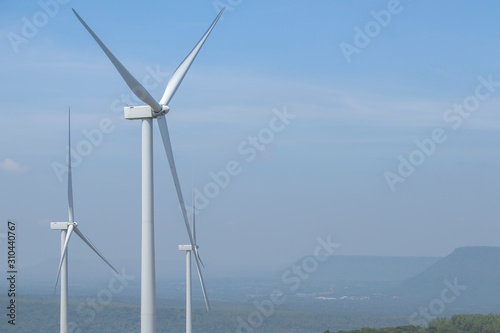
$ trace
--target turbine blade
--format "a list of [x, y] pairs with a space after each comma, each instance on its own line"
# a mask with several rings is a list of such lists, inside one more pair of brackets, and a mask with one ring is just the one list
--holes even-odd
[[203, 268], [205, 268], [205, 266], [202, 260], [201, 259], [201, 258], [198, 251], [199, 247], [197, 246], [195, 253], [195, 254], [198, 258], [198, 259], [200, 262]]
[[77, 235], [101, 258], [104, 262], [118, 274], [120, 274], [118, 272], [111, 264], [98, 250], [90, 241], [89, 239], [85, 237], [81, 231], [80, 231], [77, 226], [74, 230]]
[[162, 138], [164, 146], [165, 151], [167, 156], [170, 168], [173, 179], [179, 202], [190, 242], [194, 249], [195, 246], [188, 220], [183, 197], [177, 173], [170, 140], [167, 123], [165, 118], [166, 117], [162, 116], [157, 118], [158, 124]]
[[72, 182], [72, 176], [71, 155], [71, 126], [70, 109], [69, 107], [68, 114], [68, 148], [69, 146], [68, 153], [68, 204], [69, 222], [72, 223], [74, 222], [73, 195]]
[[192, 208], [193, 230], [193, 236], [195, 247], [196, 247], [195, 252], [195, 256], [197, 256], [203, 268], [205, 268], [205, 266], [199, 254], [199, 246], [197, 245], [196, 230], [196, 219], [195, 198], [195, 194], [194, 187], [195, 189], [194, 175], [193, 178], [193, 187], [192, 200], [193, 204]]
[[199, 258], [197, 254], [197, 250], [195, 250], [195, 256], [194, 254], [197, 270], [198, 274], [202, 290], [206, 307], [207, 311], [210, 311], [210, 306], [204, 283], [204, 282], [201, 270], [199, 263]]
[[63, 262], [66, 257], [68, 246], [69, 240], [71, 236], [74, 229], [74, 224], [70, 224], [68, 227], [66, 236], [61, 255], [61, 257], [58, 270], [56, 281], [54, 288], [54, 293], [55, 293], [60, 275], [62, 267]]
[[162, 98], [159, 103], [162, 105], [168, 105], [182, 81], [201, 48], [213, 29], [225, 9], [224, 7], [218, 15], [206, 32], [200, 40], [188, 55], [183, 61], [177, 68], [170, 79], [167, 85], [164, 93]]
[[167, 156], [171, 172], [173, 179], [179, 202], [185, 224], [190, 242], [194, 249], [195, 246], [188, 220], [183, 197], [177, 173], [170, 140], [167, 123], [165, 118], [166, 117], [162, 116], [157, 118], [159, 127], [163, 142], [165, 151]]
[[151, 107], [155, 111], [157, 112], [161, 110], [161, 106], [150, 94], [120, 62], [90, 28], [74, 9], [72, 9], [78, 19], [92, 36], [111, 61], [120, 74], [134, 94], [140, 99]]
[[195, 217], [196, 213], [195, 206], [195, 196], [194, 187], [194, 183], [193, 181], [193, 186], [192, 201], [193, 199], [192, 211], [193, 229], [193, 236], [195, 245], [197, 245], [196, 234], [196, 228]]
[[190, 244], [195, 252], [194, 256], [202, 289], [204, 297], [207, 310], [208, 312], [210, 309], [210, 307], [204, 284], [200, 267], [199, 258], [197, 254], [197, 250], [192, 235], [188, 220], [185, 206], [176, 169], [171, 146], [168, 130], [167, 124], [166, 120], [164, 116], [157, 117], [159, 127], [163, 141], [166, 153], [169, 163], [177, 194], [183, 217], [190, 243]]

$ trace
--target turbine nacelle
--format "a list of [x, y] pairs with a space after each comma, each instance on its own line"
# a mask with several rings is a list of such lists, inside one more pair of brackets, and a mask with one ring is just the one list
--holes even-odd
[[169, 107], [166, 105], [161, 105], [161, 111], [155, 111], [149, 104], [144, 106], [140, 106], [124, 107], [124, 114], [125, 118], [130, 120], [134, 119], [155, 118], [162, 116], [166, 114], [170, 111]]
[[178, 246], [179, 250], [180, 251], [192, 251], [193, 247], [190, 245], [180, 245]]
[[66, 230], [68, 229], [70, 225], [73, 225], [75, 227], [79, 224], [75, 222], [51, 222], [50, 225], [51, 229], [54, 230]]

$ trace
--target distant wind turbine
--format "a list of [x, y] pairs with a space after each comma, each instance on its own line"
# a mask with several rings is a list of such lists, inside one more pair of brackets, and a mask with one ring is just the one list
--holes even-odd
[[73, 232], [74, 232], [103, 260], [118, 274], [117, 270], [109, 262], [83, 234], [78, 228], [78, 224], [74, 221], [73, 198], [72, 180], [71, 157], [71, 140], [70, 117], [70, 110], [68, 110], [68, 143], [69, 147], [68, 152], [68, 204], [69, 222], [51, 222], [50, 227], [54, 230], [61, 230], [61, 256], [54, 291], [56, 290], [59, 278], [61, 277], [60, 313], [60, 333], [68, 333], [67, 309], [68, 305], [68, 254], [67, 256], [69, 240]]
[[113, 64], [134, 94], [148, 106], [124, 107], [125, 119], [142, 119], [142, 231], [141, 298], [141, 333], [152, 333], [156, 331], [156, 295], [154, 239], [153, 198], [153, 158], [152, 121], [156, 118], [158, 123], [173, 179], [189, 240], [195, 255], [194, 256], [207, 309], [210, 309], [202, 276], [199, 259], [188, 221], [182, 193], [176, 169], [165, 116], [170, 110], [168, 105], [200, 50], [225, 9], [222, 9], [201, 39], [174, 72], [167, 85], [161, 100], [157, 102], [151, 95], [132, 75], [111, 52], [77, 13], [73, 8], [76, 16], [98, 44]]
[[[192, 299], [191, 276], [191, 253], [193, 250], [193, 245], [179, 245], [179, 251], [186, 251], [186, 333], [192, 333]], [[195, 256], [198, 256], [199, 261], [202, 262], [197, 251], [199, 247], [196, 240], [196, 231], [195, 208], [194, 187], [193, 189], [193, 197], [192, 216], [192, 220], [193, 234], [194, 242]]]

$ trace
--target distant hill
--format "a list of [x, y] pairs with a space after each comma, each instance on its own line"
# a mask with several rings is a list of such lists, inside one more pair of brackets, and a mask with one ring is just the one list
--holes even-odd
[[372, 256], [332, 256], [323, 261], [317, 261], [312, 257], [303, 257], [292, 265], [284, 269], [277, 278], [279, 282], [278, 287], [300, 304], [309, 308], [317, 305], [319, 310], [325, 305], [319, 303], [315, 305], [307, 302], [321, 299], [330, 301], [343, 299], [362, 300], [377, 298], [386, 298], [389, 292], [405, 280], [425, 270], [441, 259], [437, 257], [394, 257]]
[[496, 311], [500, 310], [500, 247], [484, 247], [462, 247], [455, 250], [449, 255], [436, 262], [422, 272], [404, 281], [397, 289], [397, 293], [407, 298], [415, 300], [426, 300], [441, 299], [443, 292], [446, 298], [454, 295], [443, 290], [448, 289], [458, 289], [455, 294], [459, 294], [453, 302], [453, 307], [459, 307], [465, 310], [475, 309], [474, 311], [483, 312]]
[[[311, 276], [311, 280], [316, 282], [335, 281], [360, 281], [381, 282], [402, 281], [412, 277], [430, 267], [441, 259], [441, 257], [415, 257], [369, 256], [332, 256], [323, 262], [320, 262], [316, 271]], [[296, 263], [299, 264], [305, 259], [303, 258]]]
[[[450, 315], [456, 313], [500, 313], [500, 247], [463, 247], [455, 250], [449, 255], [443, 258], [431, 257], [380, 257], [358, 256], [333, 256], [318, 264], [314, 271], [302, 276], [291, 266], [282, 271], [282, 284], [280, 288], [309, 308], [327, 306], [339, 312], [341, 306], [352, 306], [351, 311], [405, 313], [409, 316], [416, 311], [430, 311], [434, 314]], [[299, 268], [304, 263], [313, 262], [306, 257], [293, 264]], [[298, 289], [289, 288], [301, 277]], [[312, 303], [316, 299], [329, 303]]]

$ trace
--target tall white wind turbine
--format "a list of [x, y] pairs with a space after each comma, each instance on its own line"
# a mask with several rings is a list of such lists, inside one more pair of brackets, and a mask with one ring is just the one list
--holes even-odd
[[68, 111], [68, 144], [69, 148], [68, 153], [68, 204], [69, 222], [51, 222], [50, 229], [57, 230], [61, 230], [61, 256], [54, 291], [55, 292], [59, 278], [61, 278], [60, 312], [60, 333], [68, 333], [67, 309], [68, 307], [68, 246], [69, 240], [73, 232], [74, 232], [103, 260], [118, 274], [117, 270], [109, 262], [83, 234], [78, 228], [78, 224], [74, 221], [73, 198], [72, 180], [71, 157], [71, 141], [70, 118], [70, 111]]
[[[191, 276], [191, 254], [193, 250], [193, 245], [178, 245], [179, 251], [186, 251], [186, 333], [192, 333], [192, 299]], [[194, 189], [193, 191], [192, 221], [193, 230], [194, 246], [196, 250], [195, 255], [198, 255], [198, 259], [201, 261], [197, 251], [199, 247], [197, 244], [196, 235], [196, 226], [195, 213], [196, 211], [195, 206]]]
[[200, 50], [222, 14], [224, 10], [223, 8], [200, 40], [175, 71], [169, 81], [159, 103], [151, 95], [132, 75], [111, 52], [77, 13], [73, 8], [74, 13], [101, 48], [113, 64], [134, 94], [148, 106], [124, 107], [125, 119], [142, 119], [142, 237], [141, 280], [141, 333], [151, 333], [156, 331], [156, 296], [154, 239], [153, 198], [153, 163], [152, 122], [156, 118], [158, 123], [175, 186], [189, 240], [195, 254], [194, 256], [207, 310], [210, 308], [202, 276], [199, 259], [190, 228], [173, 156], [165, 115], [170, 111], [168, 105]]

